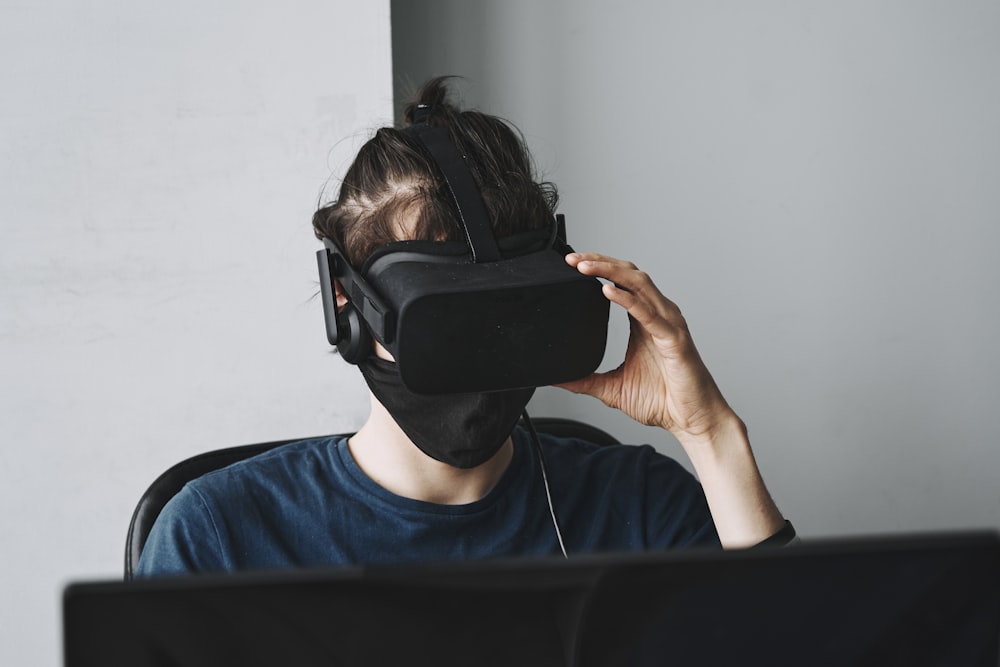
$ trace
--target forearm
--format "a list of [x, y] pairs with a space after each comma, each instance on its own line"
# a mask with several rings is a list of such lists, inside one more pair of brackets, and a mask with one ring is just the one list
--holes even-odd
[[712, 434], [697, 438], [678, 436], [679, 441], [692, 462], [703, 487], [723, 548], [740, 548], [752, 546], [773, 535], [783, 527], [784, 519], [767, 491], [751, 449], [745, 426], [734, 413]]

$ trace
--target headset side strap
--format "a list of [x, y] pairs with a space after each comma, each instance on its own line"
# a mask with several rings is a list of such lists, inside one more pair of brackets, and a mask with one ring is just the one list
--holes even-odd
[[[350, 300], [368, 326], [373, 336], [384, 344], [394, 343], [395, 319], [392, 309], [386, 304], [378, 293], [350, 264], [338, 245], [329, 238], [323, 238], [325, 249], [319, 252], [327, 253], [326, 263], [331, 277], [339, 280]], [[323, 272], [324, 260], [320, 257], [321, 277], [321, 289], [324, 299], [324, 310], [327, 310], [327, 294], [323, 284]], [[328, 339], [330, 336], [329, 314], [327, 315]], [[329, 293], [333, 302], [333, 288], [331, 283]], [[334, 335], [338, 333], [334, 327]]]
[[337, 318], [335, 295], [335, 289], [333, 283], [332, 258], [328, 249], [324, 247], [316, 253], [317, 257], [319, 274], [321, 295], [327, 338], [330, 345], [337, 345], [340, 339], [340, 335]]

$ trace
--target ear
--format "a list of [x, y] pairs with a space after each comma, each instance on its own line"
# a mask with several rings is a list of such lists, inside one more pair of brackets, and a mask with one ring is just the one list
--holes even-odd
[[334, 279], [335, 297], [335, 301], [338, 313], [348, 304], [348, 299], [339, 281], [339, 280]]

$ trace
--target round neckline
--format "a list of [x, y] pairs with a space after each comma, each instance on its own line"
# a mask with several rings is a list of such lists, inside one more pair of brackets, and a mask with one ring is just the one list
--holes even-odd
[[377, 483], [362, 470], [351, 454], [347, 443], [349, 436], [342, 437], [339, 441], [334, 443], [335, 451], [342, 468], [350, 479], [355, 484], [366, 494], [372, 496], [396, 509], [426, 514], [464, 516], [484, 511], [494, 505], [525, 467], [525, 446], [520, 427], [516, 427], [511, 435], [513, 450], [511, 460], [495, 485], [484, 497], [469, 503], [453, 505], [430, 502], [397, 495]]

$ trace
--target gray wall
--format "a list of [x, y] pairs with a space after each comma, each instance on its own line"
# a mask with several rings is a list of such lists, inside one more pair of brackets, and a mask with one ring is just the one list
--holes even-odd
[[[559, 185], [573, 245], [634, 260], [685, 311], [699, 347], [731, 402], [748, 423], [759, 461], [776, 499], [806, 536], [1000, 526], [1000, 456], [995, 415], [1000, 404], [1000, 261], [1000, 76], [1000, 4], [990, 1], [703, 2], [489, 1], [469, 3], [456, 0], [393, 2], [393, 56], [397, 100], [414, 83], [434, 74], [463, 74], [465, 100], [514, 121], [526, 134], [542, 171]], [[668, 454], [684, 456], [670, 437], [634, 424], [590, 399], [547, 388], [533, 402], [534, 413], [583, 416], [630, 440], [651, 441]], [[617, 365], [625, 343], [625, 324], [618, 319], [605, 366]]]
[[356, 373], [327, 352], [316, 286], [311, 216], [327, 178], [342, 171], [368, 129], [392, 117], [389, 3], [303, 0], [290, 3], [105, 1], [99, 2], [0, 2], [0, 314], [0, 418], [4, 440], [0, 452], [0, 592], [0, 666], [54, 665], [60, 663], [59, 593], [64, 582], [77, 579], [120, 577], [125, 534], [132, 509], [146, 485], [169, 465], [192, 453], [229, 445], [354, 429], [367, 411], [367, 394]]

